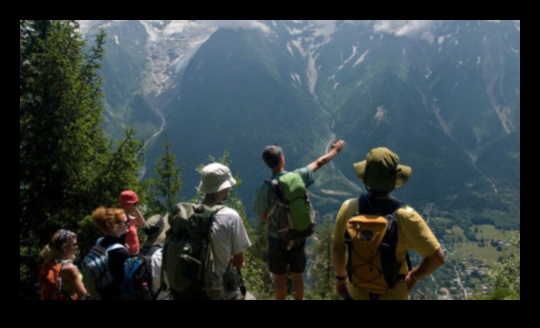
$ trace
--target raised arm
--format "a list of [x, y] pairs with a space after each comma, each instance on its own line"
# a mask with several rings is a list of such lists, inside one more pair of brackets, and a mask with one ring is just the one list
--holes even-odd
[[133, 212], [135, 214], [135, 218], [133, 220], [135, 224], [137, 227], [143, 225], [145, 222], [145, 220], [142, 214], [139, 210], [137, 206], [138, 205], [130, 204], [125, 206], [128, 212], [129, 213]]
[[331, 146], [331, 147], [330, 151], [313, 162], [309, 164], [309, 166], [312, 170], [314, 172], [332, 160], [344, 147], [345, 143], [343, 140], [338, 140], [340, 141], [334, 142]]

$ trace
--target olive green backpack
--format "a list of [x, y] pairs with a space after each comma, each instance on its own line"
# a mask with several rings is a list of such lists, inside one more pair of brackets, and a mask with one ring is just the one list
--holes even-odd
[[209, 299], [213, 298], [210, 294], [209, 286], [213, 286], [213, 282], [208, 280], [212, 278], [213, 258], [210, 239], [210, 230], [216, 213], [225, 206], [219, 205], [211, 207], [202, 204], [184, 203], [178, 203], [176, 212], [169, 220], [170, 229], [167, 231], [167, 235], [163, 250], [162, 276], [166, 275], [173, 297], [178, 300]]

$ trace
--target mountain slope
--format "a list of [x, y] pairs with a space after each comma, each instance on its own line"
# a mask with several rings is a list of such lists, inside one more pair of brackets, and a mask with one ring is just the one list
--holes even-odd
[[152, 172], [153, 162], [160, 153], [165, 131], [179, 160], [184, 166], [184, 198], [191, 198], [199, 177], [193, 169], [211, 156], [218, 157], [226, 150], [230, 151], [233, 172], [240, 175], [244, 183], [237, 191], [247, 205], [256, 187], [269, 173], [259, 156], [264, 145], [278, 143], [284, 147], [289, 169], [304, 165], [324, 153], [329, 141], [335, 138], [347, 140], [347, 147], [332, 163], [316, 174], [318, 181], [311, 190], [315, 204], [322, 215], [334, 215], [341, 201], [358, 193], [360, 184], [352, 169], [352, 163], [363, 160], [370, 148], [385, 145], [399, 154], [403, 163], [413, 167], [413, 174], [408, 184], [395, 195], [419, 208], [433, 202], [440, 210], [482, 220], [505, 216], [514, 218], [505, 227], [519, 227], [520, 157], [520, 21], [179, 21], [104, 21], [83, 25], [89, 36], [99, 26], [106, 26], [108, 33], [107, 51], [103, 70], [108, 118], [107, 130], [114, 134], [120, 126], [135, 126], [147, 141], [147, 172]]

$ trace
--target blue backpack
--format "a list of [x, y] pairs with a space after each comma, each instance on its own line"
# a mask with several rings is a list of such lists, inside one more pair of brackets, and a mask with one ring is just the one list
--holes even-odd
[[122, 247], [126, 248], [126, 246], [119, 243], [109, 245], [106, 249], [101, 244], [103, 237], [100, 237], [96, 243], [84, 258], [81, 264], [81, 272], [83, 276], [83, 282], [87, 290], [93, 299], [102, 299], [102, 296], [111, 285], [113, 280], [110, 272], [108, 268], [108, 252], [115, 249]]
[[147, 249], [143, 249], [136, 255], [129, 257], [124, 264], [124, 281], [122, 289], [122, 299], [129, 300], [156, 300], [157, 296], [160, 292], [161, 288], [154, 295], [151, 290], [153, 277], [152, 272], [152, 255], [158, 250], [163, 248], [163, 244], [157, 244]]

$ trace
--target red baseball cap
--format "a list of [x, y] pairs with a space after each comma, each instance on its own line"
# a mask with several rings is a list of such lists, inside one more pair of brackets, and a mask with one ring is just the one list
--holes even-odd
[[123, 206], [127, 204], [134, 204], [138, 203], [139, 199], [137, 195], [134, 191], [128, 190], [124, 190], [126, 191], [121, 192], [119, 201], [121, 206]]

